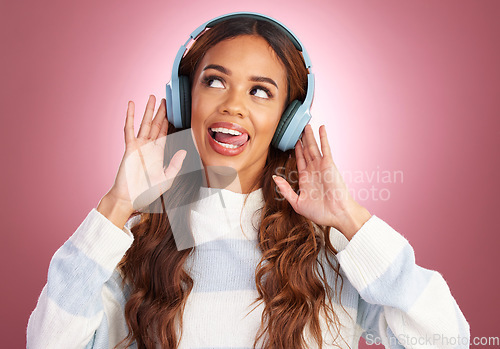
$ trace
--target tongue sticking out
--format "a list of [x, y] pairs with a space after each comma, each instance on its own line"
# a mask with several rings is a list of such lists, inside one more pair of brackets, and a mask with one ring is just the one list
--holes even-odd
[[238, 136], [223, 133], [219, 132], [215, 132], [215, 138], [218, 142], [240, 146], [244, 144], [248, 139], [248, 134], [244, 133]]

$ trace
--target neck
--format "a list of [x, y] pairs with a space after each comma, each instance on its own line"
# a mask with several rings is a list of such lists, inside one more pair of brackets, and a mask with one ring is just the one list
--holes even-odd
[[232, 168], [224, 166], [208, 166], [204, 168], [204, 172], [205, 176], [204, 181], [208, 187], [213, 188], [225, 189], [236, 193], [247, 194], [259, 188], [253, 188], [251, 184], [241, 180], [241, 176], [239, 176], [236, 170]]

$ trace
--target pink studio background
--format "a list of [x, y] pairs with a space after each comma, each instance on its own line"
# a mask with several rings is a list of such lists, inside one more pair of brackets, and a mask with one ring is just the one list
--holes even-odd
[[[394, 1], [390, 0], [300, 2], [259, 0], [249, 3], [238, 1], [192, 1], [188, 2], [150, 1], [1, 1], [2, 125], [2, 224], [1, 263], [2, 267], [1, 310], [2, 347], [19, 348], [25, 346], [26, 324], [46, 280], [50, 259], [112, 185], [124, 150], [123, 131], [127, 101], [136, 102], [136, 131], [149, 94], [155, 94], [158, 103], [164, 96], [175, 53], [194, 28], [211, 18], [224, 13], [246, 10], [264, 13], [281, 20], [301, 38], [311, 57], [317, 80], [312, 124], [317, 136], [319, 125], [326, 123], [334, 159], [358, 201], [405, 236], [414, 248], [418, 265], [441, 272], [471, 326], [473, 336], [500, 336], [496, 314], [500, 310], [497, 250], [500, 242], [497, 204], [500, 191], [497, 183], [499, 166], [500, 58], [500, 2], [493, 0]], [[386, 184], [386, 173], [398, 176]]]

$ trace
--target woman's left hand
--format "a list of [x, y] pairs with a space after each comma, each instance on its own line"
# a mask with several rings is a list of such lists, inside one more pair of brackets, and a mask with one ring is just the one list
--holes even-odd
[[308, 124], [303, 131], [302, 138], [296, 143], [295, 150], [299, 180], [299, 195], [293, 190], [288, 182], [282, 177], [273, 175], [274, 180], [284, 198], [289, 202], [295, 211], [319, 225], [331, 226], [340, 231], [349, 241], [361, 227], [371, 216], [368, 210], [355, 201], [349, 193], [342, 177], [334, 164], [327, 138], [326, 130], [324, 125], [320, 126], [319, 130], [321, 146], [321, 154], [313, 134], [312, 127]]

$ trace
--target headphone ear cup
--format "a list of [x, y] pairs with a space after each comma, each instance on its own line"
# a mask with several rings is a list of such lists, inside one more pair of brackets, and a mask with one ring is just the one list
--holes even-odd
[[179, 90], [180, 106], [181, 112], [182, 128], [186, 128], [190, 127], [191, 121], [191, 105], [190, 90], [189, 77], [180, 75], [179, 78]]
[[274, 134], [271, 144], [277, 149], [279, 143], [292, 119], [294, 118], [296, 112], [299, 108], [301, 106], [301, 102], [298, 100], [293, 100], [289, 105], [282, 115], [282, 116]]

